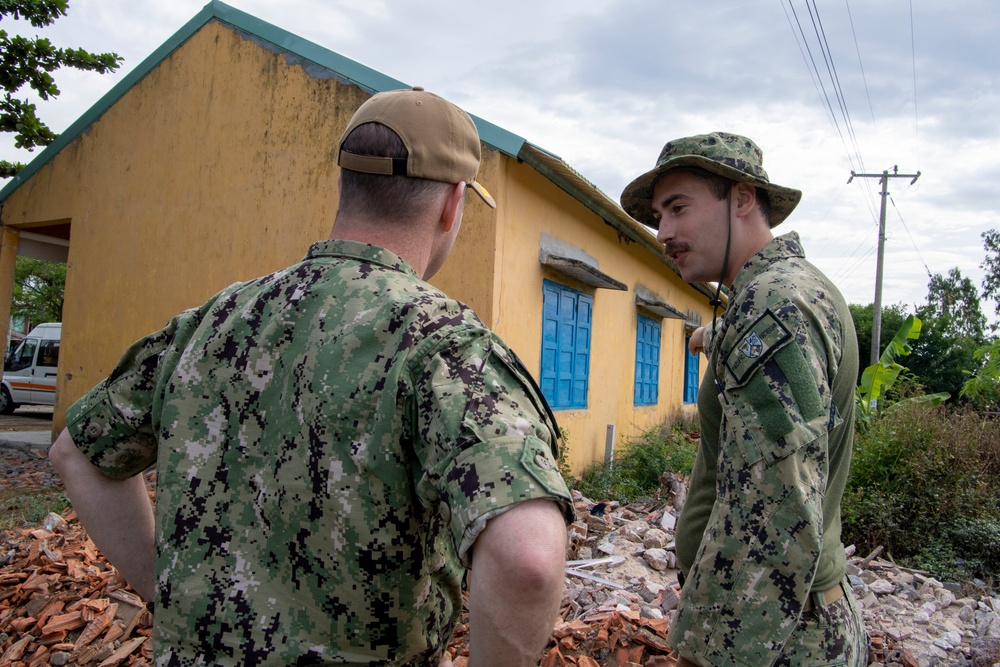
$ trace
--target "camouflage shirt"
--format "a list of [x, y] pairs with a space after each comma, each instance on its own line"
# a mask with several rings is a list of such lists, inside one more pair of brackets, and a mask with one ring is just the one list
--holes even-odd
[[133, 344], [108, 378], [69, 409], [66, 421], [76, 445], [104, 472], [115, 479], [132, 476], [157, 463], [155, 656], [157, 665], [254, 665], [267, 664], [436, 665], [460, 611], [461, 587], [470, 546], [489, 518], [528, 498], [552, 498], [572, 521], [572, 503], [557, 466], [557, 428], [539, 391], [514, 355], [469, 309], [422, 281], [405, 262], [387, 250], [355, 242], [329, 241], [314, 245], [302, 263], [254, 281], [229, 287], [200, 308], [182, 313], [164, 329]]
[[795, 627], [810, 592], [831, 589], [845, 576], [846, 560], [840, 537], [840, 505], [850, 463], [854, 426], [854, 387], [857, 379], [858, 357], [855, 329], [845, 301], [833, 284], [805, 259], [796, 233], [774, 239], [742, 268], [735, 281], [730, 304], [712, 344], [711, 359], [699, 395], [702, 440], [676, 539], [678, 557], [687, 576], [678, 612], [668, 638], [681, 654], [704, 665], [771, 665]]

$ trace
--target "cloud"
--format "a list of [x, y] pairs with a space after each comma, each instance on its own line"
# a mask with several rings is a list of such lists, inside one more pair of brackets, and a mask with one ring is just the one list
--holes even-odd
[[[876, 178], [846, 182], [852, 169], [877, 174], [896, 165], [902, 173], [923, 172], [916, 185], [893, 179], [887, 221], [885, 303], [924, 301], [928, 272], [943, 273], [954, 265], [979, 281], [983, 230], [999, 226], [1000, 196], [995, 184], [1000, 176], [1000, 91], [998, 85], [1000, 6], [993, 0], [912, 3], [895, 3], [879, 2], [818, 5], [823, 14], [812, 18], [800, 0], [748, 0], [738, 3], [666, 3], [659, 0], [510, 0], [501, 6], [432, 0], [416, 3], [377, 0], [229, 0], [233, 6], [395, 78], [439, 92], [472, 112], [562, 157], [615, 200], [629, 180], [651, 167], [665, 140], [724, 128], [752, 137], [764, 150], [765, 166], [774, 181], [803, 190], [801, 207], [779, 231], [799, 229], [810, 258], [837, 278], [850, 302], [871, 302], [880, 186]], [[55, 75], [63, 96], [38, 108], [54, 129], [63, 129], [203, 8], [205, 0], [73, 0], [69, 14], [52, 28], [53, 41], [98, 51], [115, 50], [128, 58], [121, 72], [108, 76], [62, 70]], [[815, 33], [823, 33], [830, 58], [825, 60]], [[9, 135], [2, 135], [0, 150], [10, 155]], [[830, 79], [834, 71], [840, 87], [840, 100]]]

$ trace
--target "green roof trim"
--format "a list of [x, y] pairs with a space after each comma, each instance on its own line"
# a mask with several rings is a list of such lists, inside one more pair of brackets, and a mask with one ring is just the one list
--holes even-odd
[[[287, 53], [290, 64], [301, 64], [311, 76], [321, 76], [325, 73], [372, 93], [410, 87], [404, 83], [217, 0], [212, 0], [169, 39], [154, 51], [45, 148], [0, 190], [0, 203], [10, 196], [18, 187], [41, 169], [64, 148], [97, 121], [108, 109], [206, 24], [214, 20], [219, 20], [259, 40], [262, 46], [273, 45], [277, 51]], [[526, 140], [502, 128], [470, 114], [484, 143], [497, 150], [516, 158]]]

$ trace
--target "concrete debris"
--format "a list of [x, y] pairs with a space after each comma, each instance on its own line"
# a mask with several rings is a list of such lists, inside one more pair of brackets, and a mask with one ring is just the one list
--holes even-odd
[[934, 667], [948, 665], [992, 665], [1000, 659], [989, 656], [989, 646], [1000, 644], [1000, 597], [986, 594], [957, 596], [953, 589], [961, 590], [960, 586], [943, 584], [926, 573], [898, 566], [890, 560], [880, 559], [876, 555], [865, 558], [851, 558], [848, 562], [849, 581], [856, 596], [860, 601], [872, 644], [870, 664], [888, 667]]
[[[856, 547], [847, 546], [848, 580], [861, 605], [871, 640], [869, 664], [879, 667], [991, 666], [1000, 661], [1000, 595], [962, 595], [960, 586], [935, 580], [927, 573], [897, 566], [891, 559], [880, 558], [881, 547], [864, 558], [856, 557]], [[616, 560], [597, 559], [588, 571], [615, 585], [567, 579], [567, 595], [563, 610], [574, 610], [566, 620], [587, 622], [627, 603], [620, 597], [627, 593], [635, 596], [640, 618], [652, 618], [651, 608], [659, 611], [669, 626], [670, 614], [679, 603], [673, 530], [663, 530], [664, 516], [675, 517], [673, 504], [651, 501], [624, 506], [604, 501], [600, 516], [589, 515], [589, 509], [599, 504], [576, 493], [573, 501], [590, 531], [570, 547], [570, 558], [577, 552], [620, 556]], [[592, 655], [601, 664], [615, 664], [601, 655]]]
[[668, 505], [673, 508], [676, 514], [680, 513], [685, 504], [688, 491], [688, 480], [682, 475], [678, 473], [668, 471], [662, 474], [659, 481], [663, 487], [667, 492], [668, 501]]
[[651, 528], [643, 534], [642, 544], [647, 549], [664, 549], [671, 541], [671, 537], [665, 532], [656, 528]]
[[665, 550], [660, 548], [646, 549], [643, 555], [648, 565], [654, 570], [659, 571], [663, 571], [676, 568], [676, 558]]
[[982, 637], [971, 641], [972, 667], [991, 667], [1000, 664], [1000, 638], [994, 637]]
[[[679, 602], [673, 528], [686, 493], [679, 477], [671, 477], [667, 501], [650, 500], [625, 506], [610, 501], [596, 502], [574, 493], [579, 520], [568, 531], [566, 592], [552, 636], [541, 663], [542, 667], [676, 666], [676, 658], [665, 640], [671, 617]], [[150, 666], [152, 617], [91, 542], [71, 511], [46, 517], [41, 526], [0, 533], [0, 666], [48, 665]], [[1000, 663], [1000, 597], [932, 579], [927, 573], [897, 566], [880, 548], [862, 559], [848, 546], [848, 580], [861, 604], [871, 642], [869, 664], [884, 667], [992, 666]], [[0, 473], [0, 488], [61, 488], [42, 452], [0, 450], [6, 465]], [[468, 608], [448, 646], [456, 667], [468, 666]]]

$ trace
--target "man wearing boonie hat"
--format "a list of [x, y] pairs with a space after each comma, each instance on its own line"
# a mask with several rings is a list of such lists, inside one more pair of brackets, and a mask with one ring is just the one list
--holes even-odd
[[[634, 218], [657, 231], [658, 239], [686, 282], [717, 281], [728, 288], [729, 306], [716, 321], [698, 401], [702, 438], [675, 540], [683, 592], [668, 638], [684, 665], [867, 665], [867, 638], [858, 604], [845, 580], [846, 560], [841, 539], [840, 505], [849, 469], [854, 429], [854, 389], [858, 368], [857, 335], [846, 303], [836, 286], [806, 259], [795, 231], [775, 238], [770, 230], [790, 216], [802, 193], [771, 183], [762, 166], [762, 152], [750, 139], [729, 133], [719, 132], [667, 142], [652, 170], [636, 178], [622, 193], [622, 206]], [[711, 304], [721, 306], [718, 290]]]
[[[445, 650], [461, 611], [463, 581], [470, 566], [470, 664], [533, 665], [549, 638], [563, 593], [566, 527], [574, 508], [558, 467], [558, 429], [544, 399], [517, 358], [470, 310], [425, 282], [444, 262], [458, 233], [469, 188], [490, 208], [497, 204], [476, 180], [482, 148], [470, 116], [435, 94], [415, 89], [376, 94], [357, 110], [336, 150], [341, 172], [340, 203], [331, 239], [314, 244], [302, 262], [262, 278], [232, 286], [130, 347], [111, 375], [72, 407], [51, 455], [76, 510], [94, 540], [141, 596], [154, 603], [154, 654], [157, 665], [436, 665], [450, 662]], [[155, 463], [157, 471], [155, 522], [140, 472]]]

